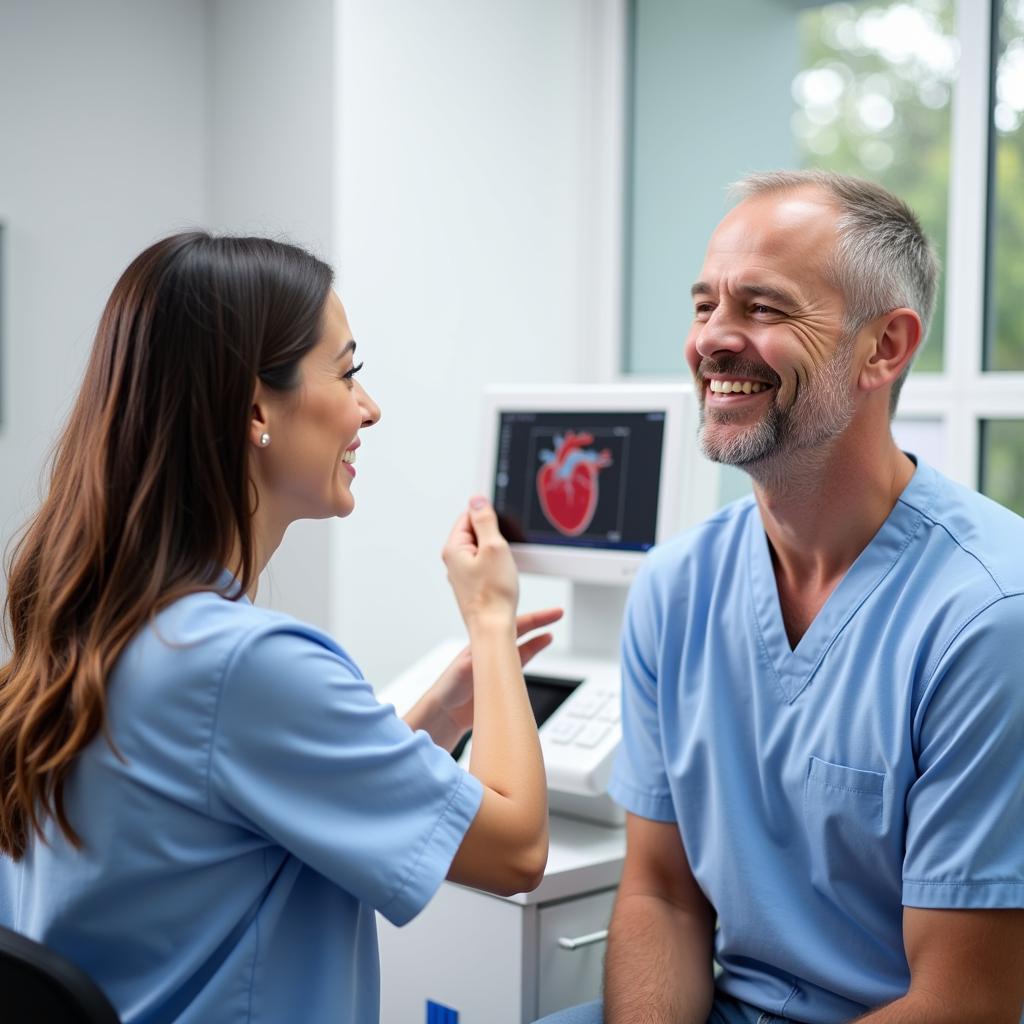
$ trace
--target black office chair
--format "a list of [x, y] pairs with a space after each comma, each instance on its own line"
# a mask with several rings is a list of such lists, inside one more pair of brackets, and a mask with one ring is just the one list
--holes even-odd
[[86, 973], [59, 954], [16, 932], [0, 927], [0, 1015], [6, 1024], [120, 1024], [119, 1017], [103, 993]]

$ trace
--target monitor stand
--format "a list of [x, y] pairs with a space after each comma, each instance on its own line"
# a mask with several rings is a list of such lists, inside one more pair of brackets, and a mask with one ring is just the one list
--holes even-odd
[[576, 582], [571, 585], [571, 607], [570, 650], [573, 655], [591, 658], [610, 658], [617, 662], [619, 655], [619, 640], [628, 590], [628, 586], [585, 583]]
[[[541, 734], [549, 780], [549, 805], [551, 812], [615, 827], [624, 824], [624, 811], [604, 792], [620, 730], [618, 716], [620, 693], [619, 640], [628, 586], [572, 582], [568, 602], [569, 617], [568, 646], [555, 646], [541, 653], [525, 670], [528, 681], [531, 673], [571, 679], [579, 691], [552, 715], [551, 724], [542, 728]], [[593, 716], [579, 735], [568, 743], [554, 739], [558, 732], [573, 728], [566, 719], [576, 720], [585, 713]], [[592, 746], [585, 745], [601, 732], [602, 721], [610, 734]]]

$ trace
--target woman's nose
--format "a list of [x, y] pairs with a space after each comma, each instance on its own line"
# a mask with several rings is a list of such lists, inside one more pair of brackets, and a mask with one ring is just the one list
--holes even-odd
[[381, 412], [380, 408], [368, 393], [357, 383], [359, 390], [359, 403], [363, 413], [362, 427], [367, 427], [372, 426], [378, 422], [381, 416]]

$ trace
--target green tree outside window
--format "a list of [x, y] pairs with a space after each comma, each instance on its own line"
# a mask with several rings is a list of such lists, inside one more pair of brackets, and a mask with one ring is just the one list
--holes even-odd
[[[918, 0], [914, 3], [834, 3], [807, 11], [799, 20], [805, 68], [793, 80], [793, 95], [797, 105], [792, 125], [804, 166], [851, 174], [877, 181], [909, 203], [943, 256], [946, 243], [950, 160], [951, 96], [957, 70], [958, 46], [954, 34], [954, 0]], [[943, 274], [929, 338], [914, 364], [917, 371], [939, 371], [943, 365], [945, 279]], [[1024, 194], [1019, 206], [1024, 218]]]

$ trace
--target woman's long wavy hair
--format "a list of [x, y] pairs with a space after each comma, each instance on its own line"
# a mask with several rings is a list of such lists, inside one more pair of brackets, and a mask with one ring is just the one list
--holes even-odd
[[81, 389], [53, 456], [49, 493], [11, 553], [5, 623], [12, 657], [0, 670], [0, 851], [18, 860], [49, 815], [76, 847], [81, 843], [64, 810], [63, 789], [75, 758], [105, 727], [106, 682], [125, 645], [159, 610], [191, 591], [217, 589], [226, 566], [240, 579], [238, 594], [251, 588], [256, 571], [251, 521], [255, 500], [249, 469], [251, 409], [257, 380], [282, 393], [299, 386], [298, 360], [318, 341], [333, 273], [327, 265], [300, 248], [263, 238], [219, 237], [193, 231], [168, 237], [140, 253], [119, 279], [102, 315]]

